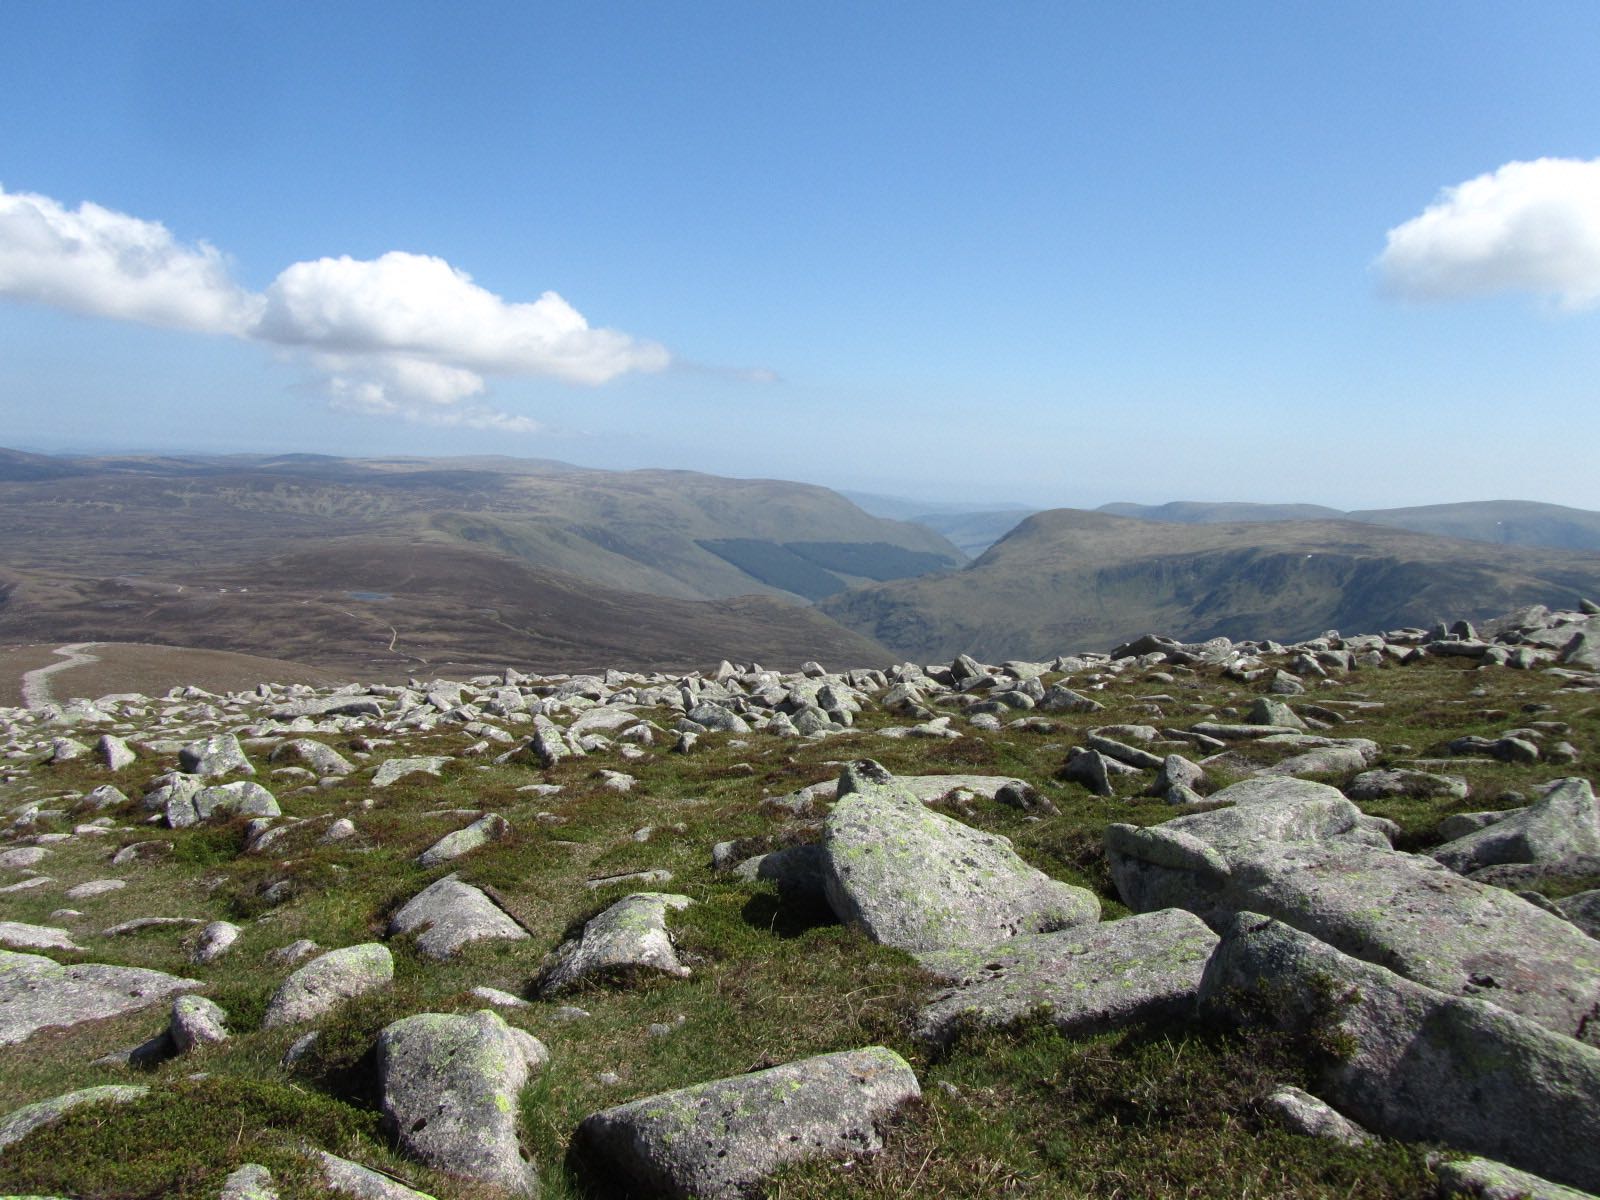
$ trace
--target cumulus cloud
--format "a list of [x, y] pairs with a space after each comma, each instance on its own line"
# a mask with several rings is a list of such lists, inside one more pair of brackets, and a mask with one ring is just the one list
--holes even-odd
[[0, 294], [81, 313], [199, 332], [242, 334], [258, 317], [263, 302], [232, 282], [222, 254], [204, 242], [184, 247], [160, 223], [141, 220], [87, 202], [70, 211], [48, 196], [7, 192], [0, 186]]
[[250, 293], [232, 281], [224, 255], [205, 243], [184, 246], [163, 226], [86, 203], [73, 212], [47, 197], [0, 190], [0, 295], [98, 316], [240, 338], [273, 347], [313, 369], [334, 407], [363, 414], [528, 433], [538, 424], [475, 401], [487, 391], [487, 377], [543, 377], [596, 386], [630, 372], [663, 370], [672, 360], [665, 347], [611, 329], [595, 328], [559, 294], [547, 290], [533, 302], [510, 302], [474, 283], [470, 276], [440, 258], [396, 251], [370, 261], [343, 257], [293, 263], [261, 294]]
[[1508, 163], [1496, 170], [1447, 189], [1423, 213], [1388, 232], [1386, 248], [1377, 262], [1387, 285], [1396, 294], [1423, 300], [1453, 299], [1519, 290], [1552, 299], [1564, 309], [1580, 309], [1600, 303], [1600, 160], [1545, 159]]

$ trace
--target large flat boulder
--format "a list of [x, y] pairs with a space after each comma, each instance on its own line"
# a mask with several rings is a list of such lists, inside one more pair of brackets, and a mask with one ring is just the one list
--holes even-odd
[[68, 1027], [160, 1004], [176, 993], [205, 987], [204, 982], [146, 969], [88, 963], [63, 966], [44, 956], [0, 950], [0, 1046], [21, 1042], [39, 1030], [51, 1027]]
[[1556, 781], [1544, 797], [1528, 807], [1435, 848], [1430, 856], [1453, 870], [1465, 874], [1491, 866], [1506, 864], [1533, 864], [1553, 867], [1580, 857], [1600, 854], [1600, 807], [1588, 781], [1577, 776]]
[[859, 763], [845, 769], [840, 788], [841, 797], [824, 824], [823, 879], [829, 903], [842, 921], [861, 929], [875, 941], [912, 952], [981, 949], [1021, 934], [1042, 933], [1097, 922], [1100, 903], [1091, 891], [1052, 879], [1023, 861], [1004, 837], [980, 831], [931, 810], [875, 763]]
[[575, 1140], [586, 1161], [599, 1172], [610, 1175], [628, 1194], [683, 1200], [739, 1200], [782, 1164], [820, 1157], [859, 1156], [881, 1150], [883, 1124], [902, 1105], [921, 1096], [912, 1068], [896, 1053], [880, 1046], [859, 1050], [823, 1055], [731, 1078], [717, 1080], [635, 1101], [591, 1115], [580, 1124]]
[[149, 1089], [143, 1086], [103, 1085], [78, 1090], [23, 1106], [0, 1118], [0, 1151], [21, 1140], [36, 1129], [57, 1121], [74, 1109], [87, 1104], [124, 1103], [138, 1099], [147, 1094]]
[[537, 1169], [522, 1156], [518, 1127], [518, 1100], [533, 1068], [542, 1067], [549, 1057], [534, 1038], [510, 1027], [496, 1012], [482, 1010], [468, 1015], [421, 1013], [388, 1025], [379, 1036], [377, 1062], [384, 1120], [408, 1155], [451, 1175], [496, 1186], [514, 1195], [537, 1195]]
[[470, 942], [478, 940], [526, 940], [530, 935], [480, 889], [464, 883], [453, 873], [435, 882], [411, 899], [392, 916], [387, 930], [390, 936], [421, 931], [417, 941], [418, 951], [436, 960], [449, 958]]
[[[1240, 799], [1233, 807], [1189, 815], [1150, 828], [1110, 825], [1104, 834], [1112, 875], [1123, 900], [1138, 912], [1183, 906], [1219, 929], [1238, 911], [1252, 911], [1281, 919], [1346, 952], [1450, 995], [1479, 996], [1570, 1036], [1600, 1041], [1600, 1028], [1590, 1015], [1600, 1001], [1600, 945], [1568, 922], [1500, 888], [1461, 878], [1428, 858], [1393, 851], [1371, 821], [1336, 790], [1300, 780], [1253, 780], [1215, 794], [1214, 799]], [[1273, 787], [1291, 789], [1276, 798]]]
[[1342, 1112], [1379, 1134], [1408, 1140], [1435, 1141], [1502, 1161], [1557, 1182], [1591, 1190], [1600, 1187], [1600, 1156], [1594, 1153], [1595, 1113], [1600, 1110], [1600, 1051], [1482, 1000], [1444, 994], [1341, 952], [1284, 922], [1252, 913], [1239, 913], [1228, 922], [1201, 984], [1201, 1009], [1244, 1025], [1267, 1024], [1309, 1035], [1332, 1052], [1318, 1070], [1315, 1091]]
[[1192, 1009], [1204, 967], [1218, 938], [1197, 916], [1180, 909], [1169, 909], [1110, 922], [1047, 934], [1020, 936], [984, 952], [946, 952], [921, 956], [925, 968], [952, 981], [952, 986], [934, 996], [918, 1015], [915, 1032], [920, 1041], [946, 1046], [968, 1030], [1004, 1028], [1028, 1019], [1047, 1021], [1068, 1034], [1094, 1034], [1141, 1019], [1182, 1017]]

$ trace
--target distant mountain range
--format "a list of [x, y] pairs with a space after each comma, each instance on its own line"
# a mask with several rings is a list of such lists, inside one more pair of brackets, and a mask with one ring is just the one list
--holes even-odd
[[1214, 636], [1300, 638], [1331, 628], [1374, 630], [1430, 622], [1444, 616], [1489, 617], [1528, 603], [1572, 604], [1582, 595], [1600, 595], [1600, 554], [1511, 545], [1488, 551], [1481, 543], [1350, 521], [1295, 521], [1215, 524], [1159, 522], [1063, 508], [1034, 514], [962, 571], [864, 587], [824, 600], [819, 607], [835, 620], [905, 655], [932, 662], [965, 651], [986, 659], [1047, 658], [1065, 651], [1102, 649], [1146, 631], [1195, 640]]
[[931, 661], [968, 651], [991, 661], [1100, 648], [1150, 630], [1190, 639], [1222, 634], [1294, 639], [1334, 627], [1374, 629], [1600, 595], [1600, 514], [1551, 505], [1500, 501], [1342, 514], [1319, 506], [1227, 504], [1111, 505], [1105, 510], [929, 510], [926, 502], [860, 495], [881, 512], [910, 512], [915, 522], [874, 514], [821, 486], [663, 470], [601, 471], [554, 461], [499, 458], [346, 458], [318, 455], [56, 457], [0, 450], [0, 643], [115, 641], [197, 646], [337, 667], [372, 677], [517, 665], [545, 671], [617, 663], [670, 670], [709, 665], [724, 654], [790, 668], [811, 657], [863, 663], [910, 657]]

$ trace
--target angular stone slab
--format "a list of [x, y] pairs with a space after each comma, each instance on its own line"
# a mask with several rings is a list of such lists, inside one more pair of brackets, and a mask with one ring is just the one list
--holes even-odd
[[873, 762], [846, 767], [839, 790], [844, 794], [824, 823], [823, 880], [830, 905], [843, 922], [860, 928], [875, 941], [909, 951], [979, 950], [1020, 934], [1043, 933], [1098, 921], [1100, 904], [1092, 892], [1053, 879], [1022, 861], [1005, 837], [982, 832], [929, 809]]
[[[1560, 917], [1544, 911], [1508, 891], [1459, 877], [1426, 857], [1395, 852], [1356, 807], [1334, 789], [1297, 780], [1253, 780], [1218, 793], [1212, 799], [1244, 796], [1234, 807], [1189, 815], [1145, 829], [1113, 824], [1104, 833], [1112, 876], [1124, 901], [1137, 912], [1183, 906], [1219, 930], [1236, 911], [1253, 911], [1281, 919], [1344, 951], [1446, 993], [1484, 998], [1568, 1035], [1600, 1040], [1600, 1024], [1589, 1015], [1600, 1002], [1600, 944]], [[1274, 801], [1268, 788], [1292, 788], [1286, 799]]]
[[322, 1173], [325, 1184], [332, 1190], [341, 1194], [355, 1196], [362, 1200], [436, 1200], [433, 1196], [408, 1187], [389, 1176], [359, 1164], [324, 1151], [317, 1150], [311, 1153]]
[[384, 1119], [407, 1154], [450, 1175], [494, 1185], [516, 1195], [537, 1195], [537, 1171], [521, 1154], [517, 1116], [518, 1099], [534, 1065], [542, 1066], [546, 1056], [525, 1053], [522, 1041], [498, 1014], [484, 1009], [469, 1015], [422, 1013], [390, 1024], [378, 1038], [378, 1069]]
[[526, 940], [531, 935], [479, 889], [463, 883], [453, 874], [437, 881], [419, 893], [393, 915], [388, 926], [389, 936], [423, 930], [416, 943], [419, 951], [434, 959], [447, 959], [471, 941], [485, 939]]
[[610, 1174], [633, 1195], [686, 1200], [739, 1200], [781, 1165], [819, 1157], [858, 1156], [882, 1149], [881, 1128], [898, 1107], [921, 1096], [915, 1074], [900, 1056], [882, 1046], [813, 1057], [773, 1068], [660, 1094], [591, 1115], [580, 1124], [575, 1138], [586, 1161]]
[[604, 981], [640, 972], [655, 972], [685, 978], [692, 972], [678, 960], [665, 922], [668, 908], [681, 911], [694, 902], [687, 896], [661, 893], [636, 893], [622, 899], [587, 922], [580, 937], [562, 945], [547, 959], [537, 986], [539, 996], [550, 997], [589, 981]]
[[165, 813], [168, 825], [173, 828], [185, 828], [219, 817], [247, 816], [256, 817], [269, 817], [281, 815], [281, 810], [273, 794], [263, 786], [250, 781], [236, 782], [202, 788], [191, 793], [178, 793], [167, 799]]
[[0, 1046], [21, 1042], [42, 1028], [71, 1026], [152, 1006], [179, 992], [205, 987], [202, 981], [178, 977], [158, 971], [101, 964], [60, 965], [46, 957], [0, 950]]
[[445, 765], [452, 760], [442, 756], [426, 756], [389, 759], [378, 766], [372, 779], [372, 786], [379, 788], [386, 787], [411, 774], [422, 773], [438, 776]]
[[138, 1099], [148, 1093], [149, 1087], [108, 1085], [78, 1090], [21, 1107], [0, 1118], [0, 1151], [25, 1138], [36, 1129], [55, 1122], [73, 1109], [86, 1104], [123, 1103]]
[[1340, 952], [1285, 923], [1248, 912], [1231, 918], [1201, 983], [1201, 1009], [1246, 1024], [1265, 1022], [1284, 1028], [1318, 1032], [1321, 1042], [1349, 1048], [1320, 1071], [1317, 1091], [1346, 1115], [1379, 1134], [1408, 1140], [1438, 1141], [1529, 1170], [1560, 1183], [1592, 1190], [1600, 1185], [1600, 1156], [1594, 1153], [1594, 1114], [1600, 1110], [1600, 1051], [1481, 1000], [1445, 995]]
[[1544, 797], [1523, 810], [1431, 850], [1430, 856], [1453, 870], [1464, 874], [1490, 866], [1512, 863], [1552, 865], [1580, 856], [1600, 854], [1600, 807], [1588, 781], [1578, 776], [1557, 781]]
[[1140, 1019], [1181, 1017], [1192, 1009], [1204, 968], [1218, 938], [1197, 916], [1180, 909], [1168, 909], [1112, 922], [1053, 933], [1018, 937], [984, 952], [944, 952], [919, 956], [927, 970], [954, 981], [954, 986], [935, 995], [918, 1015], [914, 1034], [923, 1042], [946, 1047], [968, 1029], [1005, 1028], [1032, 1017], [1072, 1034], [1096, 1034]]
[[393, 979], [393, 958], [387, 948], [377, 943], [366, 943], [329, 951], [308, 962], [285, 979], [270, 1000], [262, 1021], [264, 1028], [316, 1019], [346, 1000], [386, 985]]
[[222, 776], [233, 773], [252, 775], [256, 772], [246, 755], [236, 735], [224, 732], [183, 746], [179, 753], [179, 769], [185, 773], [206, 778]]
[[1435, 1167], [1441, 1197], [1470, 1197], [1474, 1200], [1597, 1200], [1593, 1193], [1580, 1191], [1553, 1183], [1529, 1172], [1519, 1170], [1485, 1158], [1472, 1158], [1464, 1160], [1440, 1162]]
[[491, 842], [505, 838], [511, 831], [510, 823], [502, 816], [491, 812], [463, 828], [444, 836], [420, 854], [416, 862], [423, 867], [433, 867], [462, 856]]
[[36, 925], [11, 921], [0, 921], [0, 945], [20, 949], [52, 949], [78, 951], [84, 948], [73, 942], [69, 931], [63, 928]]

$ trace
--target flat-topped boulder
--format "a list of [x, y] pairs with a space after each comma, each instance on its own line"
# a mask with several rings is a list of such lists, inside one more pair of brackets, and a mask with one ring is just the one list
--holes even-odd
[[1426, 857], [1394, 852], [1379, 829], [1335, 789], [1299, 780], [1252, 780], [1217, 793], [1212, 800], [1238, 800], [1232, 807], [1182, 816], [1148, 829], [1113, 823], [1104, 834], [1113, 879], [1123, 900], [1138, 912], [1183, 906], [1219, 929], [1239, 910], [1280, 918], [1339, 949], [1451, 995], [1480, 996], [1567, 1035], [1600, 1040], [1592, 1012], [1600, 1000], [1600, 944], [1569, 923], [1506, 890], [1460, 877]]
[[263, 1028], [317, 1019], [348, 999], [389, 984], [394, 974], [393, 958], [389, 950], [379, 943], [366, 943], [330, 951], [311, 960], [284, 980], [270, 1000], [262, 1021]]
[[1193, 1007], [1204, 968], [1218, 938], [1197, 916], [1180, 909], [1170, 909], [1053, 933], [1020, 936], [985, 951], [932, 953], [919, 956], [925, 968], [952, 981], [952, 987], [935, 995], [918, 1015], [914, 1032], [920, 1041], [946, 1046], [967, 1030], [1005, 1028], [1025, 1019], [1043, 1020], [1072, 1035], [1094, 1034], [1142, 1019], [1182, 1017]]
[[841, 779], [841, 797], [824, 824], [822, 876], [829, 903], [842, 921], [861, 929], [875, 941], [911, 952], [980, 949], [1024, 933], [1043, 933], [1098, 921], [1100, 904], [1091, 891], [1052, 879], [1023, 861], [1006, 838], [974, 829], [928, 808], [875, 763], [863, 762], [847, 767]]
[[431, 884], [394, 913], [388, 925], [389, 936], [418, 932], [417, 947], [420, 952], [434, 959], [449, 958], [470, 942], [487, 939], [508, 940], [527, 940], [530, 935], [480, 889], [462, 882], [453, 873]]
[[1556, 781], [1544, 797], [1521, 811], [1504, 816], [1432, 850], [1429, 856], [1462, 874], [1501, 864], [1530, 864], [1552, 867], [1581, 857], [1600, 854], [1600, 806], [1587, 779], [1572, 777]]
[[882, 1149], [882, 1129], [895, 1111], [921, 1094], [914, 1072], [898, 1054], [881, 1046], [819, 1056], [653, 1096], [593, 1114], [580, 1123], [575, 1141], [585, 1163], [632, 1195], [688, 1200], [739, 1200], [782, 1165], [812, 1158], [868, 1155]]
[[149, 1007], [163, 1002], [176, 993], [201, 988], [204, 982], [149, 969], [89, 963], [62, 965], [44, 956], [0, 950], [0, 1046], [21, 1042], [40, 1030], [52, 1027], [68, 1027]]

